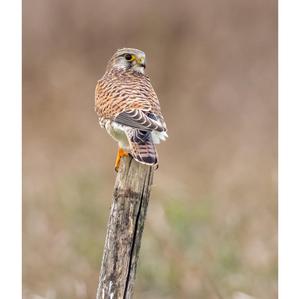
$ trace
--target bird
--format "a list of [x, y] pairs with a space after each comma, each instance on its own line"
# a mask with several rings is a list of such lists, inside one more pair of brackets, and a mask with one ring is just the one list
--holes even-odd
[[168, 136], [166, 123], [162, 114], [158, 98], [151, 84], [149, 76], [145, 75], [146, 61], [146, 56], [144, 52], [140, 50], [132, 48], [123, 48], [117, 50], [108, 62], [105, 73], [101, 79], [97, 81], [95, 92], [95, 110], [97, 114], [99, 123], [118, 144], [118, 151], [115, 163], [115, 170], [118, 171], [120, 163], [122, 157], [130, 155], [138, 162], [144, 164], [158, 167], [158, 156], [155, 144], [165, 141]]

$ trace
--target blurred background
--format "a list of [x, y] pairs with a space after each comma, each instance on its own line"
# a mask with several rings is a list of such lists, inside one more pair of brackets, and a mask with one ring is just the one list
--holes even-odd
[[103, 74], [108, 60], [117, 48], [132, 47], [143, 50], [147, 56], [147, 71], [160, 100], [169, 131], [169, 139], [158, 147], [160, 167], [156, 173], [142, 243], [135, 290], [135, 298], [154, 299], [172, 298], [232, 299], [277, 298], [277, 2], [269, 0], [242, 1], [238, 0], [160, 1], [28, 0], [23, 2], [23, 299], [72, 299], [95, 298], [101, 259], [115, 176], [114, 165], [117, 146], [98, 124], [94, 108], [94, 91], [96, 82]]

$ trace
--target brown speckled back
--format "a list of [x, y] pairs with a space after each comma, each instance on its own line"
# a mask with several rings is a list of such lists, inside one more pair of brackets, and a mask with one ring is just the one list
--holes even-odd
[[147, 75], [130, 70], [113, 69], [107, 70], [103, 77], [97, 83], [95, 94], [95, 109], [99, 117], [99, 118], [112, 120], [120, 113], [127, 110], [139, 109], [147, 112], [151, 112], [159, 118], [163, 124], [165, 124], [163, 118], [160, 108], [159, 101]]

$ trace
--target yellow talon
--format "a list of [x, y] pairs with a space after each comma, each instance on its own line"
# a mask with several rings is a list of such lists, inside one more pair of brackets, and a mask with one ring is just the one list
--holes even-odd
[[119, 148], [116, 159], [115, 164], [115, 170], [117, 173], [120, 165], [121, 158], [125, 156], [128, 156], [128, 153], [121, 148]]

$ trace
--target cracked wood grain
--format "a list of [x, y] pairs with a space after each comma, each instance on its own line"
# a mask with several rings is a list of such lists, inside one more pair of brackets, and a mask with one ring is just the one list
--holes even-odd
[[108, 224], [106, 238], [105, 242], [97, 292], [96, 299], [128, 299], [132, 298], [136, 270], [142, 236], [147, 209], [153, 177], [153, 167], [146, 165], [140, 164], [130, 157], [123, 157], [121, 163], [116, 179], [111, 209]]

